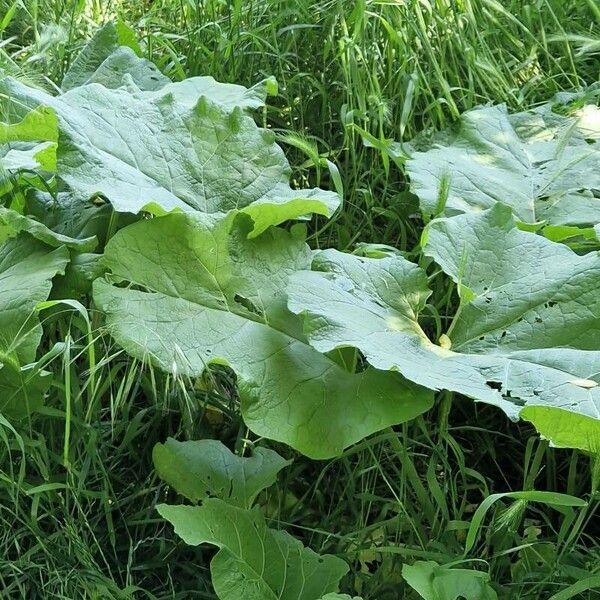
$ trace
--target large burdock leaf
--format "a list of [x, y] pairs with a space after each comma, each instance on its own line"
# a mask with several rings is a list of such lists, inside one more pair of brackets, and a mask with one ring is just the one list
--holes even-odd
[[161, 505], [157, 507], [160, 514], [174, 525], [175, 531], [187, 544], [196, 545], [206, 543], [214, 545], [220, 549], [211, 562], [211, 572], [213, 585], [220, 600], [318, 600], [325, 594], [337, 591], [340, 579], [348, 572], [348, 566], [344, 561], [331, 555], [318, 555], [285, 532], [266, 527], [264, 518], [258, 509], [246, 510], [226, 503], [217, 499], [208, 499], [200, 506], [181, 506]]
[[27, 365], [33, 361], [40, 341], [42, 331], [36, 311], [37, 304], [47, 299], [50, 292], [53, 277], [59, 273], [63, 273], [69, 258], [68, 251], [63, 247], [51, 249], [24, 233], [17, 238], [11, 239], [0, 246], [0, 412], [10, 415], [20, 416], [25, 414], [41, 401], [41, 394], [47, 385], [46, 379]]
[[[340, 453], [345, 447], [386, 426], [410, 419], [428, 409], [432, 401], [429, 393], [408, 383], [395, 373], [382, 373], [369, 369], [353, 375], [309, 346], [302, 333], [301, 322], [286, 309], [285, 287], [290, 273], [310, 265], [310, 252], [304, 241], [304, 228], [298, 225], [289, 232], [273, 228], [256, 239], [245, 239], [251, 226], [246, 216], [231, 214], [224, 218], [179, 213], [137, 223], [118, 232], [106, 246], [105, 261], [112, 274], [94, 283], [94, 300], [105, 313], [110, 333], [127, 352], [168, 372], [199, 377], [209, 364], [226, 364], [237, 374], [244, 420], [256, 434], [284, 442], [314, 458], [326, 458]], [[108, 281], [122, 282], [119, 287]]]
[[109, 88], [118, 88], [128, 83], [133, 83], [138, 89], [148, 91], [158, 90], [172, 81], [162, 74], [156, 66], [148, 60], [138, 57], [131, 48], [123, 46], [116, 49], [112, 54], [108, 55], [98, 67], [81, 85], [93, 83], [97, 83]]
[[172, 92], [181, 103], [195, 104], [200, 96], [206, 95], [213, 102], [230, 109], [237, 107], [251, 109], [263, 106], [267, 96], [277, 93], [277, 85], [272, 77], [263, 81], [249, 89], [235, 84], [218, 83], [211, 77], [193, 77], [174, 84], [151, 62], [138, 56], [140, 50], [135, 37], [135, 33], [122, 22], [113, 23], [109, 22], [98, 30], [89, 42], [82, 49], [64, 77], [61, 88], [65, 91], [92, 83], [98, 83], [108, 88], [116, 88], [132, 85], [140, 91], [156, 92], [155, 97]]
[[[418, 314], [429, 293], [424, 272], [398, 255], [381, 259], [357, 257], [330, 250], [317, 254], [312, 271], [294, 274], [288, 289], [290, 309], [305, 316], [305, 330], [313, 346], [323, 352], [346, 346], [358, 347], [375, 368], [400, 371], [407, 378], [431, 389], [448, 389], [501, 407], [511, 418], [525, 417], [556, 443], [598, 451], [600, 398], [600, 258], [596, 252], [580, 257], [568, 248], [516, 228], [509, 208], [500, 204], [479, 215], [464, 215], [431, 222], [425, 249], [458, 284], [462, 303], [448, 332], [452, 349], [433, 344], [419, 327]], [[595, 438], [582, 435], [568, 439], [568, 424], [585, 423], [589, 434], [592, 420]]]
[[225, 213], [238, 208], [251, 216], [255, 225], [252, 234], [257, 235], [271, 225], [313, 213], [330, 216], [340, 204], [338, 194], [318, 189], [297, 190], [289, 186], [291, 170], [273, 132], [259, 128], [240, 106], [232, 107], [230, 94], [221, 85], [204, 79], [170, 84], [157, 92], [144, 92], [133, 86], [110, 89], [98, 84], [83, 85], [55, 98], [7, 77], [0, 84], [0, 90], [12, 99], [13, 111], [24, 105], [32, 109], [42, 104], [52, 107], [58, 116], [60, 136], [57, 159], [58, 176], [80, 197], [105, 196], [119, 212], [137, 213], [144, 210], [159, 214], [177, 209], [207, 213]]
[[266, 448], [256, 448], [251, 457], [241, 457], [234, 454], [220, 441], [208, 439], [182, 442], [169, 438], [165, 444], [156, 444], [153, 450], [153, 461], [158, 475], [179, 493], [195, 503], [210, 497], [216, 497], [229, 503], [244, 508], [250, 508], [259, 493], [273, 484], [279, 471], [291, 463], [274, 451]]
[[[127, 72], [135, 77], [142, 75], [152, 82], [148, 76], [153, 73], [156, 77], [156, 82], [148, 89], [155, 89], [156, 85], [161, 83], [161, 78], [166, 80], [154, 65], [137, 57], [136, 53], [139, 49], [133, 32], [122, 22], [115, 23], [109, 22], [97, 30], [95, 34], [84, 46], [70, 66], [63, 79], [61, 86], [64, 91], [86, 84], [95, 78], [97, 82], [103, 83], [110, 87], [109, 82], [98, 80], [98, 72], [102, 73], [107, 61], [111, 59], [118, 51], [127, 49], [136, 60], [128, 63], [129, 68], [133, 67], [133, 71], [123, 68], [121, 70], [121, 77]], [[143, 71], [146, 65], [150, 65], [150, 72]]]
[[423, 213], [428, 217], [481, 211], [499, 202], [510, 205], [517, 219], [526, 223], [544, 222], [550, 225], [594, 225], [600, 222], [600, 143], [597, 136], [600, 131], [600, 109], [589, 107], [577, 117], [569, 118], [554, 114], [548, 105], [535, 111], [510, 116], [503, 105], [472, 110], [462, 115], [457, 132], [444, 135], [444, 141], [426, 152], [415, 152], [407, 164], [412, 191], [419, 196]]

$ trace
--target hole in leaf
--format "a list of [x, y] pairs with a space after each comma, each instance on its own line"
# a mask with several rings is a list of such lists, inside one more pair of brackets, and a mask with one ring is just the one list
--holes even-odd
[[493, 381], [486, 381], [486, 385], [492, 389], [502, 392], [502, 384], [501, 382]]
[[234, 297], [235, 302], [242, 306], [252, 313], [258, 316], [262, 317], [263, 315], [262, 311], [250, 300], [238, 294], [237, 293]]

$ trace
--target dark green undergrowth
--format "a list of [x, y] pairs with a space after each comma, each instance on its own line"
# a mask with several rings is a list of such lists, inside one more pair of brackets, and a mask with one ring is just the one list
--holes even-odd
[[[284, 445], [256, 437], [242, 422], [234, 374], [215, 366], [200, 380], [165, 374], [126, 355], [104, 332], [102, 316], [90, 310], [91, 330], [75, 309], [59, 305], [43, 312], [44, 340], [38, 352], [55, 374], [44, 408], [23, 424], [0, 418], [0, 598], [172, 599], [215, 598], [209, 568], [214, 548], [186, 546], [156, 511], [156, 504], [177, 501], [178, 495], [155, 474], [152, 447], [170, 437], [180, 440], [218, 439], [241, 456], [249, 456], [255, 444], [271, 448], [293, 462], [258, 500], [270, 526], [286, 530], [317, 552], [336, 554], [351, 565], [340, 590], [370, 600], [418, 599], [401, 568], [420, 560], [487, 573], [500, 599], [599, 599], [600, 555], [597, 491], [592, 488], [593, 459], [583, 452], [551, 448], [526, 422], [511, 423], [498, 409], [440, 391], [433, 409], [413, 420], [370, 436], [331, 460], [311, 461]], [[391, 141], [407, 142], [416, 135], [447, 127], [474, 105], [504, 102], [517, 111], [538, 105], [560, 91], [585, 90], [598, 81], [600, 11], [592, 0], [556, 1], [375, 2], [255, 0], [244, 2], [61, 2], [0, 1], [0, 67], [18, 79], [52, 91], [97, 25], [119, 18], [136, 30], [141, 52], [175, 81], [201, 74], [248, 86], [267, 76], [276, 76], [280, 91], [255, 118], [275, 131], [293, 165], [296, 186], [335, 186], [325, 158], [339, 166], [346, 203], [331, 221], [316, 216], [309, 229], [310, 246], [355, 251], [359, 242], [392, 245], [418, 261], [422, 219], [399, 160], [390, 159]], [[463, 552], [476, 509], [490, 494], [533, 490], [559, 492], [587, 500], [586, 507], [554, 507], [516, 497], [500, 497], [485, 515], [470, 553]], [[433, 292], [424, 313], [425, 330], [437, 340], [457, 308], [456, 289], [425, 263]], [[580, 590], [569, 586], [590, 580]]]

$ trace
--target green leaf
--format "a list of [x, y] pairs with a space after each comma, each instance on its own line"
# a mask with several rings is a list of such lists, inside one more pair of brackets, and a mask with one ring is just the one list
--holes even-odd
[[173, 83], [168, 83], [156, 91], [146, 93], [145, 97], [154, 101], [173, 96], [182, 110], [191, 109], [197, 104], [199, 98], [205, 97], [212, 103], [216, 104], [227, 112], [231, 112], [236, 108], [247, 110], [256, 109], [264, 106], [267, 96], [277, 94], [277, 84], [274, 78], [268, 78], [249, 88], [235, 84], [217, 82], [212, 76], [197, 76]]
[[339, 194], [318, 189], [296, 190], [289, 186], [291, 170], [273, 132], [258, 128], [253, 119], [240, 108], [229, 105], [232, 86], [191, 79], [181, 83], [170, 84], [158, 92], [146, 92], [130, 87], [113, 90], [94, 84], [76, 88], [58, 97], [28, 87], [7, 77], [0, 84], [0, 89], [12, 99], [11, 109], [16, 110], [23, 104], [32, 108], [40, 104], [51, 106], [58, 116], [61, 142], [58, 149], [58, 172], [62, 180], [80, 197], [106, 196], [118, 212], [138, 213], [143, 210], [160, 214], [177, 209], [210, 213], [224, 213], [232, 209], [241, 209], [252, 217], [255, 225], [251, 235], [257, 235], [272, 225], [312, 213], [331, 216], [340, 204]]
[[118, 48], [104, 59], [94, 72], [89, 75], [85, 82], [79, 85], [96, 83], [108, 88], [115, 89], [131, 83], [139, 90], [150, 91], [159, 90], [172, 81], [162, 73], [154, 64], [146, 59], [138, 57], [131, 48], [124, 46]]
[[68, 261], [68, 251], [63, 247], [50, 250], [43, 244], [24, 233], [0, 245], [0, 412], [13, 416], [22, 416], [39, 405], [43, 393], [50, 383], [47, 375], [28, 365], [33, 361], [41, 338], [42, 330], [35, 310], [38, 303], [45, 300], [49, 295], [53, 277], [58, 273], [63, 272]]
[[14, 354], [6, 354], [0, 351], [0, 414], [11, 419], [17, 420], [25, 418], [40, 408], [43, 404], [43, 397], [52, 382], [52, 373], [38, 370], [34, 365], [21, 365]]
[[111, 219], [119, 226], [123, 226], [138, 219], [131, 215], [121, 215], [118, 219], [113, 213], [112, 207], [109, 203], [85, 200], [68, 192], [60, 192], [55, 195], [36, 191], [27, 195], [24, 211], [31, 217], [44, 224], [61, 238], [78, 240], [82, 243], [91, 238], [97, 240], [97, 244], [102, 247], [106, 240], [107, 233], [110, 227]]
[[469, 287], [476, 296], [462, 311], [451, 336], [454, 347], [466, 351], [499, 352], [565, 347], [587, 350], [600, 350], [600, 298], [595, 290], [600, 278], [600, 257], [596, 254], [580, 256], [564, 246], [516, 229], [510, 211], [506, 206], [498, 205], [484, 214], [437, 220], [430, 225], [428, 239], [424, 252], [433, 258], [452, 279]]
[[17, 144], [13, 147], [5, 146], [0, 149], [0, 167], [2, 171], [9, 173], [16, 173], [22, 171], [33, 171], [39, 169], [46, 171], [54, 171], [56, 168], [56, 148], [55, 144], [47, 142], [43, 142], [38, 144]]
[[128, 46], [135, 55], [139, 47], [130, 29], [121, 22], [116, 25], [109, 22], [98, 30], [89, 42], [85, 45], [71, 65], [64, 77], [61, 86], [64, 91], [86, 84], [96, 74], [98, 70], [109, 57], [122, 46]]
[[55, 113], [50, 107], [44, 106], [40, 106], [26, 113], [22, 120], [17, 123], [11, 124], [0, 122], [0, 143], [45, 141], [58, 143], [58, 121]]
[[43, 223], [25, 215], [23, 215], [14, 210], [0, 206], [0, 242], [9, 237], [13, 237], [21, 232], [26, 232], [30, 234], [35, 238], [51, 246], [55, 247], [64, 246], [84, 252], [92, 250], [97, 246], [97, 241], [96, 237], [91, 237], [78, 239], [63, 235], [52, 230]]
[[158, 475], [179, 493], [195, 503], [210, 497], [216, 497], [230, 504], [244, 508], [250, 508], [259, 493], [273, 484], [279, 471], [291, 463], [272, 450], [257, 447], [250, 458], [236, 456], [220, 441], [208, 439], [182, 442], [169, 438], [165, 444], [156, 444], [153, 451], [153, 459]]
[[[11, 124], [0, 122], [0, 169], [10, 173], [14, 173], [25, 170], [35, 170], [40, 169], [50, 172], [56, 170], [56, 148], [58, 140], [58, 120], [56, 115], [50, 107], [40, 106], [24, 114], [20, 122]], [[4, 175], [0, 171], [0, 184]]]
[[106, 270], [102, 261], [103, 255], [95, 253], [72, 253], [71, 260], [66, 268], [64, 276], [56, 276], [53, 287], [53, 293], [59, 297], [64, 298], [79, 298], [87, 295], [91, 293], [93, 281], [105, 274]]
[[339, 454], [345, 447], [386, 426], [411, 419], [431, 407], [431, 394], [406, 382], [395, 373], [382, 373], [369, 369], [353, 375], [309, 346], [301, 332], [301, 322], [286, 309], [285, 288], [290, 273], [309, 266], [311, 253], [304, 241], [304, 228], [299, 225], [290, 232], [272, 228], [257, 239], [246, 239], [250, 225], [246, 216], [233, 214], [221, 219], [179, 213], [137, 223], [118, 232], [106, 246], [105, 263], [112, 273], [109, 280], [131, 283], [132, 287], [117, 287], [104, 278], [94, 282], [94, 299], [106, 314], [107, 324], [115, 340], [129, 353], [175, 375], [200, 376], [210, 364], [228, 364], [237, 375], [244, 421], [256, 434], [284, 442], [313, 458], [326, 458]]
[[213, 585], [218, 597], [224, 600], [317, 600], [327, 593], [337, 591], [339, 581], [348, 571], [348, 565], [342, 560], [330, 555], [318, 555], [285, 532], [268, 528], [262, 515], [257, 509], [249, 510], [233, 506], [217, 499], [208, 499], [200, 506], [180, 506], [160, 505], [156, 508], [162, 516], [174, 525], [175, 531], [187, 544], [196, 545], [207, 543], [219, 547], [219, 551], [211, 561], [211, 570]]
[[0, 348], [8, 352], [14, 352], [22, 362], [32, 362], [41, 337], [41, 327], [35, 313], [36, 304], [48, 298], [54, 275], [64, 272], [69, 259], [68, 251], [63, 247], [50, 250], [43, 244], [27, 236], [22, 235], [5, 243], [0, 248]]
[[[593, 225], [600, 222], [600, 202], [596, 193], [600, 186], [600, 143], [597, 138], [600, 127], [600, 109], [592, 107], [596, 114], [594, 135], [585, 124], [593, 122], [585, 112], [579, 119], [554, 115], [548, 105], [531, 112], [509, 116], [504, 105], [471, 110], [462, 116], [458, 130], [453, 134], [446, 134], [442, 143], [425, 152], [415, 152], [406, 165], [411, 181], [411, 190], [419, 196], [423, 213], [429, 217], [438, 215], [439, 208], [443, 208], [446, 215], [481, 211], [499, 202], [510, 205], [518, 219], [526, 223], [546, 222], [551, 225]], [[445, 197], [440, 207], [440, 194]]]
[[435, 561], [418, 561], [412, 565], [404, 565], [402, 569], [402, 575], [409, 585], [425, 600], [455, 600], [459, 599], [472, 600], [497, 600], [497, 594], [490, 585], [490, 578], [487, 573], [473, 570], [450, 568], [438, 565]]
[[[318, 253], [312, 267], [318, 270], [293, 274], [288, 288], [289, 306], [294, 313], [305, 315], [305, 331], [312, 345], [323, 353], [346, 345], [360, 349], [370, 364], [381, 370], [397, 370], [410, 380], [434, 390], [445, 388], [500, 407], [512, 418], [518, 418], [524, 407], [548, 407], [560, 419], [565, 413], [593, 419], [598, 440], [600, 403], [600, 295], [600, 256], [596, 253], [580, 256], [564, 246], [516, 228], [508, 208], [500, 204], [482, 214], [464, 215], [432, 222], [427, 231], [425, 250], [455, 282], [469, 290], [445, 338], [444, 348], [432, 343], [418, 325], [418, 315], [429, 293], [425, 273], [398, 255], [379, 259], [357, 257], [331, 250]], [[553, 432], [534, 410], [523, 415], [552, 440]], [[559, 442], [566, 443], [564, 428]]]
[[544, 406], [525, 406], [520, 413], [520, 418], [532, 423], [538, 432], [545, 438], [552, 441], [553, 446], [565, 448], [574, 448], [600, 455], [600, 429], [597, 415], [578, 414], [566, 409], [560, 409]]

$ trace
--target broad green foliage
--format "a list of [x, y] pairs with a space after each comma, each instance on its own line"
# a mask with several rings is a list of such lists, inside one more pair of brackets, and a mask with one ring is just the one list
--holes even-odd
[[412, 565], [403, 565], [402, 575], [413, 589], [425, 600], [455, 600], [459, 599], [472, 600], [497, 600], [497, 594], [490, 585], [490, 576], [484, 572], [465, 569], [450, 568], [439, 565], [432, 561], [418, 561]]
[[239, 85], [218, 83], [211, 77], [194, 77], [173, 85], [170, 79], [161, 73], [153, 63], [139, 57], [140, 50], [133, 32], [121, 23], [109, 23], [102, 27], [81, 51], [64, 78], [61, 89], [65, 92], [76, 87], [94, 83], [113, 89], [128, 85], [143, 91], [157, 91], [159, 97], [167, 93], [173, 93], [179, 101], [191, 106], [195, 104], [200, 96], [206, 96], [213, 102], [232, 110], [236, 107], [249, 108], [258, 108], [263, 106], [267, 95], [277, 94], [277, 85], [273, 79], [267, 79], [249, 89]]
[[50, 249], [25, 234], [3, 244], [0, 250], [0, 279], [2, 283], [0, 287], [0, 336], [2, 348], [9, 352], [13, 352], [24, 362], [33, 361], [42, 333], [35, 311], [36, 305], [47, 298], [50, 291], [52, 278], [58, 273], [63, 272], [68, 261], [68, 253], [65, 248]]
[[159, 505], [157, 511], [174, 525], [176, 533], [188, 544], [195, 545], [206, 543], [214, 545], [220, 549], [211, 562], [211, 573], [214, 587], [218, 597], [222, 600], [317, 600], [327, 593], [337, 591], [340, 578], [349, 570], [347, 564], [340, 559], [329, 555], [320, 556], [283, 531], [268, 528], [262, 515], [258, 509], [248, 510], [237, 507], [218, 499], [208, 499], [200, 506], [182, 506]]
[[320, 556], [283, 531], [268, 528], [259, 508], [250, 508], [258, 493], [274, 483], [277, 473], [289, 463], [272, 450], [258, 448], [250, 458], [236, 456], [219, 441], [205, 440], [180, 443], [169, 439], [165, 445], [159, 444], [154, 449], [154, 461], [158, 474], [179, 492], [193, 502], [202, 501], [201, 506], [172, 505], [161, 504], [157, 508], [158, 512], [173, 525], [177, 534], [189, 545], [212, 544], [220, 549], [211, 562], [211, 574], [215, 590], [220, 600], [237, 600], [241, 598], [252, 600], [320, 600], [324, 594], [337, 592], [340, 578], [348, 571], [347, 563], [331, 555]]
[[98, 75], [98, 82], [84, 83], [56, 97], [7, 77], [0, 82], [0, 91], [10, 98], [9, 109], [20, 116], [24, 107], [34, 109], [41, 105], [51, 107], [58, 117], [60, 138], [57, 154], [57, 170], [60, 178], [79, 198], [86, 199], [99, 195], [106, 197], [118, 212], [138, 213], [142, 210], [160, 214], [177, 209], [210, 213], [224, 213], [233, 209], [241, 209], [252, 217], [254, 225], [253, 235], [257, 235], [272, 225], [314, 213], [331, 216], [341, 202], [337, 194], [318, 189], [298, 190], [289, 186], [291, 169], [272, 132], [260, 129], [244, 110], [261, 105], [267, 93], [272, 92], [275, 84], [269, 80], [249, 90], [238, 86], [217, 83], [211, 77], [193, 78], [180, 83], [165, 82], [156, 88], [138, 87], [131, 76], [124, 80], [124, 86], [112, 89], [114, 82]]
[[[30, 217], [46, 225], [62, 243], [69, 244], [68, 240], [79, 240], [79, 251], [85, 251], [91, 249], [86, 240], [95, 240], [100, 247], [104, 245], [111, 218], [114, 219], [111, 207], [106, 203], [97, 203], [85, 201], [67, 192], [59, 192], [53, 195], [43, 192], [31, 191], [27, 195], [24, 210]], [[123, 217], [118, 220], [118, 224], [123, 225], [133, 221], [133, 217], [127, 218]]]
[[[98, 80], [98, 73], [106, 73], [107, 60], [112, 64], [123, 56], [132, 56], [136, 58], [139, 51], [139, 46], [132, 31], [121, 22], [115, 23], [108, 23], [99, 29], [91, 40], [85, 45], [71, 65], [64, 77], [61, 85], [63, 92], [93, 81], [97, 81], [106, 85], [107, 81], [103, 79]], [[143, 69], [147, 68], [155, 76], [157, 84], [167, 79], [150, 63], [139, 58], [137, 64], [133, 60], [126, 64], [121, 63], [120, 79], [127, 73], [135, 78], [138, 73], [143, 73]], [[130, 69], [134, 65], [134, 72]]]
[[[458, 286], [460, 306], [440, 346], [427, 338], [418, 317], [430, 295], [425, 271], [389, 250], [362, 257], [329, 250], [317, 253], [313, 261], [301, 226], [287, 231], [272, 226], [313, 213], [331, 215], [340, 203], [337, 194], [318, 189], [296, 190], [289, 186], [290, 168], [272, 133], [258, 128], [247, 110], [261, 106], [275, 85], [269, 79], [250, 89], [199, 77], [174, 84], [141, 57], [131, 31], [119, 24], [104, 26], [73, 63], [57, 97], [7, 77], [0, 82], [12, 123], [0, 125], [8, 172], [35, 171], [17, 185], [25, 189], [0, 208], [0, 241], [29, 234], [48, 246], [70, 254], [71, 264], [55, 282], [55, 294], [82, 298], [93, 286], [96, 305], [104, 312], [109, 332], [128, 353], [176, 376], [200, 377], [210, 365], [228, 365], [237, 375], [243, 419], [255, 434], [284, 442], [310, 456], [325, 459], [375, 431], [410, 419], [431, 407], [431, 390], [447, 389], [500, 407], [512, 418], [524, 417], [555, 443], [597, 452], [600, 356], [599, 257], [594, 252], [581, 256], [556, 242], [578, 237], [594, 244], [598, 220], [598, 109], [585, 106], [574, 118], [556, 114], [550, 105], [509, 117], [504, 107], [481, 108], [465, 115], [457, 132], [442, 133], [440, 146], [412, 156], [407, 169], [426, 216], [456, 215], [431, 222], [423, 235], [424, 250]], [[357, 373], [344, 367], [338, 350], [349, 347], [359, 350], [371, 366]], [[533, 233], [543, 223], [548, 240]], [[152, 213], [155, 218], [139, 221], [141, 212]], [[349, 350], [349, 364], [362, 364]]]
[[407, 164], [412, 190], [420, 199], [422, 212], [428, 218], [444, 213], [448, 215], [481, 211], [499, 202], [510, 205], [517, 219], [526, 223], [542, 222], [554, 226], [577, 226], [594, 225], [600, 222], [600, 200], [597, 193], [600, 186], [600, 109], [590, 106], [574, 117], [564, 117], [552, 112], [550, 104], [530, 112], [510, 116], [503, 105], [472, 110], [462, 116], [458, 130], [444, 135], [440, 144], [425, 152], [415, 152]]
[[6, 185], [6, 175], [18, 173], [25, 170], [30, 171], [40, 170], [45, 171], [54, 171], [56, 167], [56, 150], [58, 138], [58, 125], [57, 118], [53, 110], [47, 107], [40, 106], [25, 114], [20, 122], [12, 124], [0, 122], [0, 193]]
[[[25, 171], [50, 173], [56, 169], [56, 150], [58, 139], [58, 121], [53, 109], [41, 106], [27, 113], [20, 122], [14, 124], [0, 123], [0, 193], [8, 195], [13, 189], [6, 179], [6, 175], [17, 175]], [[94, 249], [97, 241], [93, 236], [86, 239], [75, 239], [52, 229], [45, 223], [20, 213], [18, 210], [0, 205], [0, 242], [16, 235], [22, 231], [28, 232], [34, 237], [52, 246], [66, 245], [83, 251]]]
[[[405, 377], [431, 389], [447, 389], [499, 406], [513, 419], [527, 406], [524, 416], [535, 425], [545, 423], [543, 433], [553, 439], [546, 412], [539, 413], [529, 407], [551, 409], [555, 424], [593, 419], [599, 428], [600, 384], [600, 298], [596, 292], [600, 281], [600, 257], [595, 253], [579, 256], [566, 247], [516, 228], [509, 208], [500, 204], [483, 213], [433, 221], [427, 231], [425, 253], [433, 257], [447, 274], [458, 284], [462, 303], [448, 332], [451, 348], [439, 346], [428, 340], [418, 324], [417, 316], [429, 293], [424, 272], [400, 256], [377, 259], [353, 256], [330, 250], [317, 254], [311, 271], [293, 274], [288, 290], [290, 310], [305, 317], [305, 330], [312, 345], [323, 353], [345, 346], [359, 348], [374, 368], [400, 371]], [[597, 432], [583, 447], [597, 452]], [[564, 445], [564, 437], [555, 441]]]
[[[301, 322], [287, 311], [283, 294], [289, 272], [308, 267], [310, 260], [302, 231], [268, 230], [271, 225], [316, 213], [331, 215], [341, 202], [337, 194], [320, 190], [296, 190], [289, 187], [290, 168], [271, 131], [261, 130], [245, 111], [263, 105], [267, 94], [276, 91], [271, 79], [249, 89], [201, 77], [174, 84], [138, 57], [129, 30], [107, 24], [82, 51], [65, 77], [62, 94], [56, 96], [7, 77], [1, 81], [7, 117], [15, 123], [0, 127], [0, 140], [8, 144], [45, 143], [55, 158], [52, 162], [30, 161], [15, 169], [34, 171], [4, 192], [0, 215], [0, 243], [25, 232], [70, 257], [70, 265], [55, 272], [54, 296], [78, 298], [89, 294], [93, 280], [111, 270], [110, 278], [96, 283], [96, 298], [115, 337], [130, 353], [178, 375], [199, 376], [210, 363], [231, 365], [240, 383], [243, 416], [255, 432], [286, 441], [317, 458], [330, 456], [375, 430], [411, 418], [431, 405], [430, 395], [394, 375], [373, 371], [353, 374], [311, 348], [301, 334]], [[161, 216], [177, 208], [187, 213], [127, 227], [144, 210]], [[136, 284], [136, 290], [113, 285], [116, 276]], [[331, 404], [332, 419], [323, 421], [318, 407]], [[107, 239], [121, 228], [103, 258], [101, 254]], [[172, 322], [157, 317], [157, 310], [174, 317]], [[255, 244], [245, 240], [263, 234]], [[139, 241], [141, 255], [132, 251]]]
[[58, 140], [58, 122], [55, 114], [50, 108], [41, 106], [26, 114], [22, 121], [14, 124], [0, 123], [0, 143], [27, 142], [38, 142], [42, 141], [56, 144]]
[[37, 348], [40, 342], [42, 331], [35, 309], [38, 303], [46, 300], [50, 291], [52, 278], [58, 273], [64, 272], [68, 259], [68, 253], [64, 247], [51, 249], [26, 234], [21, 235], [4, 243], [0, 249], [0, 411], [10, 416], [23, 416], [40, 404], [42, 391], [51, 383], [47, 375], [27, 365], [34, 361]]
[[[199, 377], [209, 364], [227, 364], [237, 375], [244, 421], [256, 434], [285, 442], [311, 457], [324, 458], [339, 454], [343, 448], [386, 426], [411, 419], [431, 406], [430, 394], [406, 382], [398, 375], [368, 369], [360, 373], [350, 373], [309, 345], [301, 333], [301, 323], [285, 307], [285, 289], [289, 274], [310, 266], [310, 255], [301, 225], [288, 232], [272, 228], [257, 239], [246, 239], [251, 224], [245, 216], [232, 214], [223, 219], [197, 215], [176, 214], [134, 224], [119, 232], [107, 245], [104, 262], [111, 272], [110, 278], [95, 281], [94, 298], [104, 312], [113, 338], [131, 354], [177, 375]], [[130, 283], [129, 287], [111, 285], [110, 281]]]
[[195, 503], [210, 497], [215, 497], [225, 500], [230, 504], [244, 508], [250, 508], [259, 493], [274, 483], [278, 472], [290, 463], [273, 451], [265, 448], [257, 448], [250, 458], [243, 458], [234, 454], [221, 442], [214, 440], [203, 440], [183, 442], [170, 439], [164, 444], [156, 444], [153, 453], [153, 459], [158, 475], [179, 493]]
[[97, 244], [97, 240], [94, 236], [80, 239], [70, 237], [62, 234], [51, 229], [43, 223], [20, 213], [15, 210], [0, 206], [0, 241], [16, 235], [21, 232], [26, 232], [30, 234], [35, 238], [53, 247], [58, 247], [62, 245], [82, 251], [86, 251], [93, 250]]

